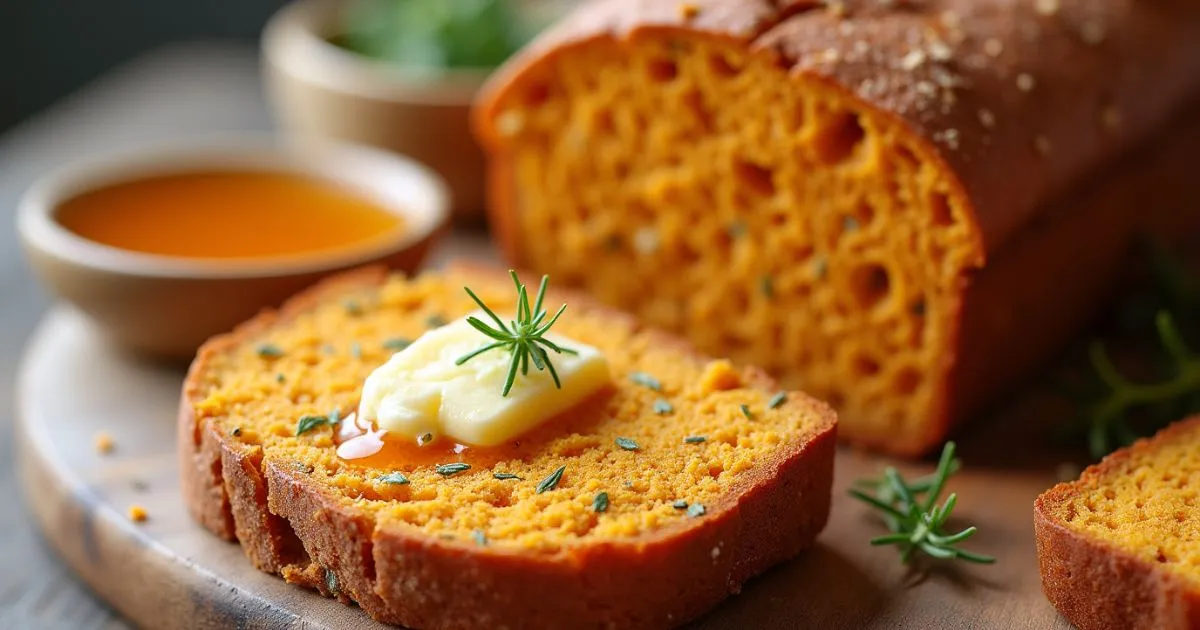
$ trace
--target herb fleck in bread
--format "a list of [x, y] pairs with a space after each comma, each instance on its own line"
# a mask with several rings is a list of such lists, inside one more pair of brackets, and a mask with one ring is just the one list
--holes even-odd
[[1060, 484], [1038, 498], [1035, 505], [1035, 527], [1043, 588], [1049, 600], [1074, 624], [1084, 630], [1187, 630], [1200, 628], [1200, 416], [1173, 425], [1155, 436], [1116, 452], [1086, 470], [1078, 481]]
[[[702, 351], [758, 366], [836, 406], [846, 439], [894, 452], [917, 455], [941, 444], [952, 423], [968, 416], [1054, 351], [1102, 304], [1138, 221], [1157, 208], [1158, 186], [1145, 187], [1132, 203], [1099, 213], [1106, 197], [1075, 199], [1075, 192], [1126, 181], [1135, 164], [1100, 172], [1163, 129], [1200, 93], [1200, 4], [1191, 0], [925, 0], [918, 2], [779, 0], [599, 0], [583, 4], [499, 72], [475, 110], [478, 134], [489, 156], [493, 229], [512, 263], [545, 271], [659, 327], [685, 334]], [[1176, 181], [1175, 196], [1186, 197], [1191, 185]]]
[[[354, 409], [363, 379], [406, 339], [414, 339], [434, 321], [456, 318], [476, 309], [462, 289], [467, 284], [500, 313], [512, 309], [515, 291], [501, 274], [457, 271], [407, 280], [371, 269], [327, 282], [202, 347], [187, 376], [180, 415], [180, 447], [186, 498], [193, 515], [215, 534], [239, 541], [256, 567], [359, 605], [377, 620], [424, 629], [523, 627], [670, 627], [698, 617], [754, 575], [808, 547], [828, 519], [836, 421], [828, 406], [792, 391], [780, 405], [774, 383], [763, 373], [704, 358], [673, 337], [641, 328], [631, 317], [593, 304], [579, 295], [551, 291], [547, 299], [570, 304], [554, 331], [604, 350], [612, 370], [613, 386], [594, 400], [485, 456], [462, 455], [470, 470], [440, 475], [432, 461], [379, 466], [338, 460], [330, 426], [319, 426], [296, 436], [299, 417]], [[536, 487], [559, 467], [565, 467], [557, 486], [539, 494]]]

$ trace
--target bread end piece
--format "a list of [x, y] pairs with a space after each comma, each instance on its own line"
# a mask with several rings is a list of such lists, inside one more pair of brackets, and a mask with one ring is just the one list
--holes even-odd
[[[1034, 526], [1043, 590], [1050, 602], [1072, 623], [1083, 630], [1189, 630], [1200, 628], [1200, 579], [1194, 574], [1190, 579], [1166, 567], [1167, 557], [1164, 549], [1172, 545], [1200, 545], [1200, 533], [1188, 541], [1164, 539], [1156, 559], [1117, 540], [1106, 540], [1077, 523], [1085, 518], [1082, 509], [1097, 514], [1108, 508], [1096, 505], [1096, 496], [1105, 497], [1130, 511], [1158, 508], [1147, 500], [1148, 495], [1125, 496], [1110, 488], [1112, 479], [1133, 479], [1139, 468], [1137, 462], [1151, 459], [1164, 447], [1185, 446], [1200, 454], [1200, 416], [1175, 424], [1157, 435], [1109, 455], [1102, 462], [1088, 468], [1078, 481], [1060, 483], [1037, 498], [1034, 509]], [[1193, 533], [1200, 527], [1200, 507], [1168, 516], [1185, 529], [1190, 522]], [[1185, 480], [1189, 473], [1195, 480], [1198, 469], [1177, 471]], [[1144, 488], [1153, 482], [1147, 480], [1136, 482]]]

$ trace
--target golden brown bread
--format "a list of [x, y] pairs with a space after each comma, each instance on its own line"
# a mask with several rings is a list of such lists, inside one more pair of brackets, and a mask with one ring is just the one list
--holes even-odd
[[1165, 131], [1200, 93], [1200, 4], [1186, 0], [931, 0], [922, 2], [714, 0], [591, 1], [546, 33], [498, 74], [476, 107], [476, 130], [490, 156], [493, 227], [502, 250], [515, 263], [555, 274], [655, 325], [686, 334], [703, 351], [766, 367], [785, 382], [835, 403], [846, 439], [898, 453], [919, 454], [939, 444], [953, 423], [978, 410], [1058, 347], [1103, 303], [1133, 235], [1151, 214], [1196, 222], [1197, 205], [1186, 206], [1186, 172], [1195, 146], [1195, 115], [1186, 132]]
[[[764, 403], [774, 394], [775, 384], [760, 371], [723, 369], [720, 362], [705, 362], [679, 340], [640, 328], [633, 319], [567, 292], [549, 296], [570, 302], [569, 314], [555, 327], [589, 343], [630, 348], [630, 357], [613, 347], [606, 350], [615, 371], [654, 363], [663, 391], [654, 393], [618, 377], [610, 404], [578, 411], [579, 418], [523, 437], [515, 456], [494, 466], [522, 473], [523, 480], [495, 480], [486, 465], [442, 479], [426, 463], [401, 467], [411, 482], [400, 487], [379, 483], [380, 470], [338, 461], [326, 427], [295, 437], [295, 417], [354, 399], [360, 376], [387, 357], [378, 348], [381, 335], [412, 335], [432, 313], [452, 318], [472, 310], [461, 289], [465, 281], [493, 306], [512, 289], [487, 273], [454, 271], [408, 281], [367, 270], [328, 281], [204, 346], [188, 373], [179, 419], [179, 445], [186, 501], [195, 518], [216, 534], [239, 542], [257, 568], [360, 606], [375, 619], [423, 629], [603, 627], [652, 628], [677, 626], [702, 614], [751, 577], [810, 545], [828, 517], [836, 425], [829, 407], [796, 392], [777, 408]], [[638, 413], [649, 396], [670, 396], [676, 413], [613, 419], [614, 408]], [[708, 493], [703, 515], [692, 518], [666, 500], [673, 486], [678, 493]], [[535, 496], [531, 487], [564, 456], [572, 467], [555, 490]], [[637, 455], [614, 449], [607, 432], [618, 429], [642, 444]], [[603, 518], [590, 508], [593, 491], [606, 487], [613, 500]], [[669, 427], [707, 432], [704, 444], [685, 444]], [[283, 357], [264, 359], [254, 353], [266, 339], [278, 345]], [[631, 481], [622, 486], [586, 486], [622, 474]], [[752, 405], [753, 420], [728, 406], [742, 399]], [[607, 331], [615, 341], [582, 338], [591, 329]], [[487, 529], [486, 544], [471, 540], [470, 527]], [[357, 351], [348, 357], [341, 350], [350, 342]], [[630, 509], [639, 501], [646, 507], [641, 514]]]
[[1083, 630], [1192, 630], [1200, 627], [1200, 417], [1179, 422], [1152, 437], [1109, 455], [1100, 463], [1087, 469], [1079, 480], [1060, 484], [1040, 496], [1035, 503], [1034, 521], [1043, 588], [1048, 598], [1071, 622]]

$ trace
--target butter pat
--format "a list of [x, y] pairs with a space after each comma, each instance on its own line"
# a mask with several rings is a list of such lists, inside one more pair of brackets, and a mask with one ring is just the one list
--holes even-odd
[[[446, 437], [460, 443], [477, 446], [495, 446], [514, 439], [582, 401], [611, 381], [607, 362], [599, 349], [550, 332], [544, 336], [556, 345], [576, 351], [577, 355], [548, 352], [561, 381], [561, 389], [557, 388], [549, 372], [536, 370], [531, 362], [527, 376], [519, 373], [508, 397], [501, 396], [512, 354], [505, 349], [493, 349], [457, 366], [455, 360], [493, 341], [474, 329], [463, 318], [427, 332], [366, 378], [358, 412], [360, 418], [395, 437], [423, 443], [429, 438]], [[475, 315], [488, 321], [481, 312]]]

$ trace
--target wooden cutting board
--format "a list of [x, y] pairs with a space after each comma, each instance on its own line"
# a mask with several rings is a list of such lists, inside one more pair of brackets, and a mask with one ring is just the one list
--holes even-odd
[[[62, 305], [47, 315], [28, 347], [19, 378], [16, 456], [25, 497], [46, 539], [97, 594], [138, 625], [156, 628], [382, 628], [359, 610], [294, 587], [252, 568], [236, 545], [219, 540], [191, 521], [179, 496], [174, 431], [183, 368], [151, 364], [126, 355], [108, 344], [81, 314]], [[896, 550], [868, 546], [868, 539], [884, 531], [871, 511], [845, 494], [854, 478], [877, 474], [890, 460], [842, 448], [837, 459], [832, 517], [815, 548], [757, 578], [692, 627], [699, 629], [788, 628], [1070, 628], [1041, 595], [1032, 529], [1032, 503], [1036, 495], [1054, 483], [1061, 459], [1045, 449], [1039, 421], [1060, 412], [1050, 400], [1024, 395], [958, 436], [964, 468], [949, 487], [960, 494], [956, 517], [981, 529], [967, 547], [1000, 558], [993, 566], [940, 565], [927, 572], [911, 571], [899, 563]], [[94, 439], [103, 431], [116, 442], [111, 454], [98, 453]], [[902, 472], [921, 475], [932, 469], [932, 462], [901, 464]], [[135, 504], [146, 507], [149, 519], [135, 524], [126, 513]]]

